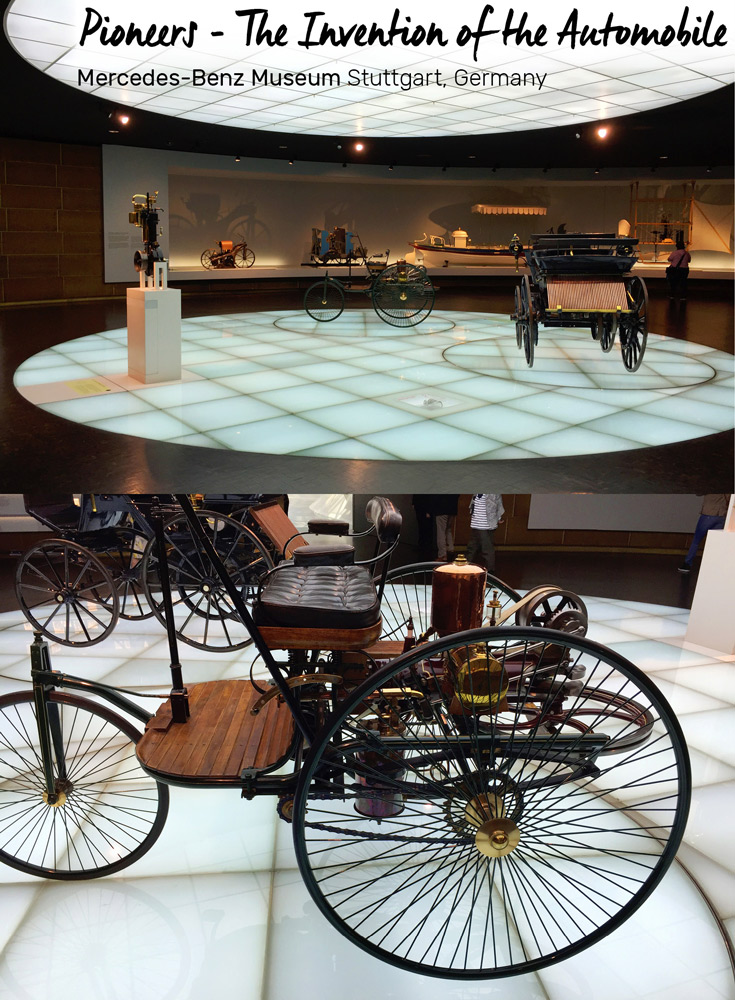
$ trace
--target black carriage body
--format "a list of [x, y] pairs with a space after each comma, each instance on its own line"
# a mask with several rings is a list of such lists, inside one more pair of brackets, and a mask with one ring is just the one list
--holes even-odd
[[[633, 252], [638, 239], [618, 238], [611, 234], [577, 234], [558, 236], [541, 234], [532, 236], [533, 244], [526, 256], [531, 278], [531, 291], [540, 322], [547, 326], [587, 326], [597, 314], [630, 311], [630, 305], [620, 310], [606, 306], [601, 295], [595, 302], [594, 287], [603, 290], [607, 287], [626, 285], [625, 279], [638, 259]], [[582, 282], [587, 283], [586, 295], [582, 295], [579, 309], [563, 308], [549, 298], [549, 285]]]
[[623, 365], [631, 372], [636, 371], [642, 362], [647, 336], [647, 292], [643, 279], [630, 273], [638, 258], [635, 253], [638, 239], [607, 234], [580, 234], [558, 235], [536, 234], [526, 256], [529, 273], [517, 288], [515, 313], [517, 346], [524, 348], [528, 365], [533, 366], [539, 324], [551, 328], [588, 327], [604, 353], [610, 352], [619, 333]]

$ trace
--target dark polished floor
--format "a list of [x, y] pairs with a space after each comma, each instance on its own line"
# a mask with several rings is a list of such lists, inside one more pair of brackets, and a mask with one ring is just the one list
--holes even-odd
[[[137, 492], [202, 490], [256, 492], [445, 492], [450, 488], [469, 493], [490, 479], [497, 492], [718, 492], [731, 490], [733, 462], [733, 436], [729, 432], [671, 445], [600, 455], [526, 460], [443, 462], [374, 462], [275, 456], [174, 445], [110, 433], [63, 420], [30, 404], [15, 391], [12, 379], [18, 364], [41, 350], [73, 338], [125, 325], [125, 302], [118, 300], [2, 309], [0, 315], [0, 477], [7, 492], [27, 492], [32, 489]], [[659, 333], [700, 342], [724, 351], [733, 352], [732, 288], [730, 282], [691, 282], [687, 303], [670, 304], [662, 281], [650, 281], [650, 328]], [[302, 289], [280, 289], [242, 294], [184, 295], [184, 317], [275, 308], [301, 308]], [[481, 290], [455, 278], [452, 288], [447, 280], [438, 295], [438, 308], [509, 312], [513, 286], [495, 278], [491, 289]]]

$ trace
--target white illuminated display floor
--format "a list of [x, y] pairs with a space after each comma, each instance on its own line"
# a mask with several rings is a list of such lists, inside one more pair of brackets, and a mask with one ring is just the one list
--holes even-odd
[[[402, 972], [370, 958], [333, 930], [312, 903], [297, 871], [289, 826], [277, 819], [274, 800], [242, 801], [236, 791], [171, 789], [171, 810], [163, 834], [148, 854], [118, 877], [79, 883], [48, 883], [3, 866], [0, 870], [0, 995], [16, 1000], [99, 1000], [100, 996], [134, 1000], [208, 1000], [213, 996], [275, 1000], [294, 995], [310, 1000], [367, 1000], [417, 996], [458, 1000], [488, 1000], [495, 997], [542, 1000], [646, 998], [650, 1000], [721, 1000], [735, 997], [735, 984], [724, 940], [704, 895], [732, 931], [735, 927], [735, 875], [731, 848], [735, 767], [731, 738], [735, 717], [732, 659], [706, 650], [682, 647], [689, 613], [684, 609], [585, 597], [591, 620], [589, 636], [614, 648], [651, 675], [677, 713], [689, 745], [694, 779], [693, 804], [679, 858], [699, 882], [704, 894], [676, 862], [648, 901], [612, 935], [574, 958], [533, 975], [483, 983], [451, 983]], [[168, 683], [168, 648], [164, 630], [154, 618], [141, 622], [120, 621], [110, 639], [83, 651], [51, 645], [54, 668], [142, 691], [164, 691]], [[31, 629], [19, 611], [0, 616], [0, 694], [28, 685]], [[186, 681], [248, 676], [251, 652], [213, 654], [181, 647]]]
[[[88, 7], [86, 0], [13, 0], [6, 18], [6, 34], [19, 55], [51, 77], [98, 98], [164, 115], [239, 128], [312, 135], [402, 137], [457, 136], [504, 133], [608, 119], [679, 102], [729, 84], [733, 80], [732, 46], [728, 39], [717, 46], [572, 44], [569, 36], [560, 41], [570, 10], [534, 0], [516, 9], [510, 25], [518, 27], [522, 15], [532, 35], [543, 24], [549, 29], [543, 45], [503, 43], [498, 35], [482, 37], [475, 61], [472, 44], [457, 45], [462, 24], [478, 31], [483, 5], [453, 5], [427, 0], [416, 10], [399, 9], [398, 27], [437, 25], [444, 29], [444, 43], [409, 45], [307, 45], [326, 25], [346, 27], [364, 23], [390, 29], [393, 6], [349, 7], [335, 1], [319, 4], [310, 35], [303, 5], [283, 4], [269, 11], [266, 27], [274, 34], [283, 22], [287, 30], [284, 45], [246, 44], [249, 18], [236, 16], [237, 5], [203, 5], [193, 0], [178, 0], [166, 21], [186, 28], [185, 41], [165, 49], [103, 44], [102, 27], [111, 35], [115, 26], [165, 21], [137, 5], [110, 0], [103, 6], [108, 23], [92, 16], [83, 46], [79, 45]], [[614, 23], [632, 27], [637, 21], [660, 32], [666, 24], [681, 25], [681, 9], [627, 3], [615, 11]], [[580, 5], [579, 27], [603, 28], [608, 9], [591, 3]], [[504, 29], [509, 7], [498, 7], [484, 28]], [[725, 9], [716, 10], [715, 25], [721, 22]], [[690, 27], [697, 25], [695, 10], [689, 14]], [[253, 35], [262, 21], [259, 14], [253, 25]], [[191, 38], [190, 21], [198, 25]], [[141, 75], [136, 85], [130, 74]]]
[[281, 310], [194, 318], [182, 321], [183, 382], [145, 386], [127, 377], [126, 330], [112, 330], [60, 344], [26, 360], [15, 373], [15, 386], [29, 401], [66, 420], [118, 433], [167, 442], [246, 452], [352, 459], [409, 460], [517, 459], [616, 452], [699, 438], [732, 427], [733, 356], [701, 344], [650, 334], [642, 367], [635, 374], [624, 370], [618, 346], [604, 355], [587, 330], [540, 329], [534, 367], [529, 369], [516, 345], [515, 326], [505, 315], [436, 311], [417, 327], [403, 330], [383, 324], [371, 310], [347, 311], [333, 323], [318, 323], [302, 312]]

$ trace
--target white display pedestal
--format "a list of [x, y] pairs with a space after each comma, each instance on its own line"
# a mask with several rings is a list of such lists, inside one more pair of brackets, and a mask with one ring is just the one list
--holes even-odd
[[143, 383], [181, 380], [181, 291], [167, 288], [167, 266], [165, 262], [156, 262], [154, 266], [154, 275], [149, 279], [142, 271], [140, 277], [140, 288], [127, 289], [128, 369], [129, 376]]
[[724, 529], [709, 531], [706, 536], [705, 545], [686, 635], [686, 642], [716, 650], [726, 654], [735, 654], [735, 513], [732, 500]]

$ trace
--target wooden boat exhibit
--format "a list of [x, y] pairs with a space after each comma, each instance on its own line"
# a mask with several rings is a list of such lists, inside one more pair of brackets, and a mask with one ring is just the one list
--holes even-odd
[[[473, 243], [468, 233], [461, 227], [451, 232], [451, 237], [425, 234], [419, 239], [408, 243], [414, 250], [416, 263], [423, 264], [429, 267], [471, 266], [514, 266], [525, 261], [521, 238], [516, 233], [506, 244], [481, 242]], [[474, 204], [470, 211], [476, 215], [493, 215], [544, 216], [548, 210], [543, 206], [516, 206], [481, 204]]]

